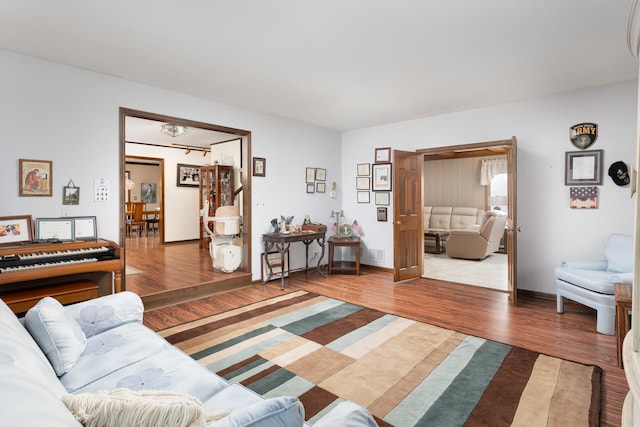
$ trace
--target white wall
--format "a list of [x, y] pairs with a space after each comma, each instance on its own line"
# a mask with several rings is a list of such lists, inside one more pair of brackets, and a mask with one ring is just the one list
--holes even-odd
[[[517, 219], [522, 231], [518, 236], [518, 288], [555, 294], [554, 269], [564, 259], [601, 259], [604, 244], [609, 234], [614, 232], [631, 234], [633, 229], [633, 204], [628, 187], [617, 187], [606, 174], [611, 163], [620, 159], [630, 165], [635, 159], [636, 102], [637, 82], [628, 82], [579, 92], [502, 105], [352, 131], [343, 134], [343, 182], [347, 183], [343, 195], [344, 205], [351, 205], [350, 214], [357, 217], [367, 231], [365, 244], [369, 248], [386, 250], [383, 266], [392, 267], [393, 259], [389, 243], [392, 239], [392, 208], [389, 212], [390, 222], [376, 223], [374, 205], [357, 205], [354, 186], [347, 185], [355, 178], [356, 163], [373, 162], [374, 148], [390, 146], [399, 149], [411, 151], [422, 148], [508, 139], [516, 135], [518, 142], [518, 202]], [[600, 133], [597, 141], [590, 149], [604, 149], [604, 185], [600, 186], [599, 208], [592, 210], [573, 210], [569, 208], [569, 187], [564, 185], [564, 165], [565, 151], [578, 151], [569, 141], [569, 126], [581, 122], [594, 122], [599, 124]]]
[[[252, 155], [266, 158], [266, 177], [253, 178], [252, 242], [253, 246], [252, 267], [254, 279], [260, 279], [261, 234], [270, 230], [270, 219], [280, 215], [295, 215], [295, 222], [301, 222], [306, 213], [315, 220], [328, 223], [328, 213], [340, 205], [340, 197], [331, 200], [328, 194], [306, 194], [305, 167], [322, 167], [327, 169], [327, 180], [340, 182], [340, 133], [276, 117], [224, 105], [144, 85], [0, 50], [0, 116], [3, 122], [2, 147], [3, 154], [0, 160], [0, 180], [4, 183], [0, 208], [0, 216], [31, 214], [34, 218], [43, 217], [93, 215], [97, 217], [99, 237], [119, 241], [119, 108], [124, 107], [252, 131]], [[53, 160], [53, 197], [18, 197], [18, 159]], [[111, 182], [112, 196], [109, 202], [94, 202], [90, 195], [94, 180], [104, 178]], [[70, 179], [82, 189], [79, 206], [62, 206], [62, 188]], [[292, 246], [291, 263], [294, 268], [303, 265], [304, 245]], [[169, 206], [165, 206], [167, 222], [183, 220], [179, 215], [172, 216]], [[171, 170], [165, 169], [167, 192], [172, 185]], [[193, 221], [197, 225], [197, 215]]]

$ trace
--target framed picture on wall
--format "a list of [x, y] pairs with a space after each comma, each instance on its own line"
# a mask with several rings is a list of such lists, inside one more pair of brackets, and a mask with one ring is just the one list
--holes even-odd
[[574, 151], [565, 153], [565, 185], [602, 185], [602, 150], [593, 150], [589, 151]]
[[141, 183], [141, 201], [147, 203], [156, 203], [157, 199], [157, 184], [153, 183]]
[[385, 207], [378, 207], [377, 210], [377, 221], [380, 222], [387, 222], [387, 208]]
[[19, 197], [52, 196], [52, 161], [42, 160], [37, 160], [19, 159]]
[[392, 177], [391, 173], [392, 169], [392, 163], [383, 163], [379, 164], [373, 164], [373, 178], [372, 191], [391, 191], [392, 187]]
[[182, 187], [198, 187], [200, 178], [200, 165], [177, 164], [177, 186]]

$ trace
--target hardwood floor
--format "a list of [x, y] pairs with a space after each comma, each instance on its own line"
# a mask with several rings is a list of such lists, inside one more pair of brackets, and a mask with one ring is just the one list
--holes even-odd
[[[301, 289], [484, 338], [587, 364], [595, 364], [603, 368], [603, 382], [601, 426], [619, 426], [623, 401], [628, 389], [623, 370], [617, 367], [615, 337], [595, 333], [596, 315], [592, 309], [569, 302], [565, 306], [565, 314], [556, 314], [555, 301], [534, 297], [526, 293], [519, 294], [519, 307], [511, 307], [506, 293], [476, 287], [422, 278], [398, 283], [394, 283], [390, 272], [364, 266], [360, 276], [342, 275], [320, 276], [314, 272], [293, 274], [287, 281], [286, 291], [279, 290], [279, 281], [270, 282], [266, 285], [256, 284], [247, 287], [161, 308], [146, 310], [144, 323], [155, 331], [282, 294]], [[197, 249], [196, 243], [189, 243], [174, 254], [167, 266], [162, 266], [167, 251], [142, 251], [137, 255], [135, 250], [128, 250], [128, 264], [145, 272], [136, 274], [135, 286], [131, 286], [127, 277], [128, 288], [144, 296], [147, 280], [154, 293], [163, 287], [170, 288], [176, 284], [164, 282], [176, 281], [197, 283], [204, 273], [184, 266], [197, 254], [204, 270], [212, 271], [207, 251]], [[226, 273], [211, 273], [217, 277]], [[192, 244], [197, 250], [188, 249]], [[175, 267], [180, 273], [171, 272]]]

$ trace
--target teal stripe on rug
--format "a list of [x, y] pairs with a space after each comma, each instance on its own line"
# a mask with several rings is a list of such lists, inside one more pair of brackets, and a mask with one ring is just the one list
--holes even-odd
[[289, 396], [293, 396], [298, 397], [306, 392], [315, 386], [313, 383], [303, 378], [296, 375], [296, 376], [283, 383], [279, 386], [265, 393], [262, 397], [269, 398], [274, 397]]
[[486, 341], [476, 352], [465, 368], [457, 375], [455, 379], [447, 389], [416, 424], [418, 426], [458, 426], [463, 425], [481, 398], [488, 385], [500, 368], [505, 358], [513, 348], [510, 346], [490, 341]]
[[322, 326], [335, 321], [363, 309], [363, 307], [347, 303], [342, 303], [340, 305], [296, 321], [279, 327], [296, 335], [302, 335], [320, 326]]
[[345, 303], [341, 301], [330, 299], [322, 301], [279, 316], [277, 316], [269, 320], [269, 323], [275, 326], [280, 327], [297, 321], [316, 314], [336, 307]]
[[216, 345], [192, 354], [191, 357], [197, 360], [223, 350], [251, 338], [261, 335], [274, 329], [277, 329], [271, 325], [267, 325], [261, 328], [253, 330], [247, 333]]
[[364, 326], [357, 329], [324, 346], [335, 351], [339, 352], [374, 333], [382, 329], [397, 319], [398, 319], [398, 316], [388, 314], [375, 320]]
[[397, 406], [384, 417], [385, 421], [397, 426], [414, 426], [450, 385], [456, 377], [473, 357], [475, 353], [486, 341], [480, 338], [468, 336], [434, 369], [428, 377], [424, 380]]
[[218, 375], [231, 382], [240, 382], [274, 365], [273, 362], [267, 360], [263, 358], [258, 358], [252, 362], [243, 365], [237, 369], [227, 372], [222, 376], [218, 370]]
[[281, 368], [259, 379], [254, 382], [247, 384], [243, 384], [248, 388], [261, 395], [265, 394], [269, 391], [281, 385], [290, 380], [296, 376], [295, 374], [283, 368]]

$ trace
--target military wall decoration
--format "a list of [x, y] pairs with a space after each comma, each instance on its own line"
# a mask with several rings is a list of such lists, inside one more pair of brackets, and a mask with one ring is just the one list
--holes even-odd
[[573, 145], [577, 148], [583, 150], [587, 149], [595, 143], [597, 139], [598, 135], [598, 125], [595, 123], [580, 123], [574, 125], [570, 127], [570, 140]]

